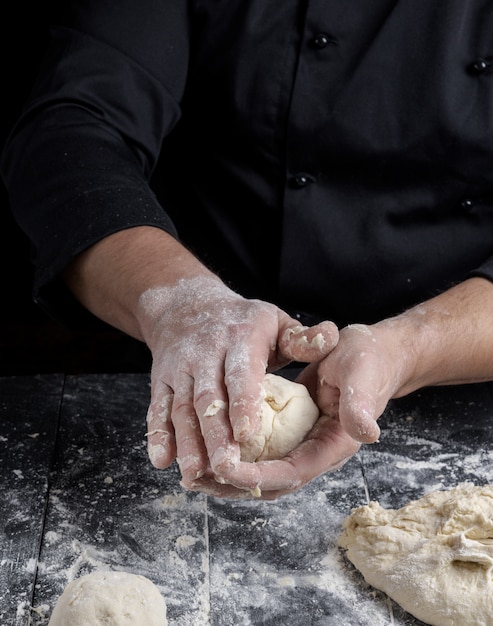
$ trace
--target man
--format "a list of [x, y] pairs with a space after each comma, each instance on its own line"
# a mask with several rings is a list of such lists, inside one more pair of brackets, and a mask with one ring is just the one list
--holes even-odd
[[[262, 0], [146, 0], [141, 3], [92, 0], [74, 5], [53, 32], [52, 44], [29, 102], [4, 151], [2, 171], [18, 221], [34, 242], [36, 271], [34, 298], [59, 316], [68, 315], [76, 300], [100, 319], [147, 343], [153, 356], [151, 400], [148, 417], [149, 456], [156, 467], [165, 468], [177, 457], [185, 486], [226, 497], [255, 492], [268, 499], [295, 490], [322, 472], [338, 467], [363, 444], [379, 439], [377, 420], [389, 400], [428, 385], [484, 381], [493, 379], [493, 259], [493, 167], [491, 2], [452, 0], [414, 3], [406, 0], [274, 2]], [[251, 436], [258, 425], [261, 381], [266, 370], [275, 370], [291, 361], [310, 363], [300, 375], [324, 414], [306, 442], [285, 459], [267, 463], [240, 463], [238, 442]]]

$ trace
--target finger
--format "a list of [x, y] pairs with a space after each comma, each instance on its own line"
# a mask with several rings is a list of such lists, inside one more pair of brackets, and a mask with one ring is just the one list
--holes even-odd
[[[381, 363], [373, 352], [366, 349], [364, 345], [352, 346], [350, 351], [344, 353], [344, 358], [334, 360], [331, 354], [318, 365], [318, 376], [317, 403], [323, 413], [339, 418], [344, 429], [352, 438], [361, 443], [372, 443], [378, 440], [380, 433], [380, 429], [376, 421], [383, 411], [388, 400], [383, 390], [386, 386], [386, 380]], [[340, 353], [342, 344], [341, 342], [333, 354]], [[311, 380], [313, 384], [313, 371]]]
[[362, 387], [355, 388], [347, 384], [340, 392], [339, 405], [339, 418], [343, 427], [350, 436], [357, 441], [363, 443], [373, 443], [378, 441], [381, 432], [376, 420], [381, 415], [376, 413], [376, 402], [374, 390], [369, 391]]
[[[318, 363], [313, 363], [306, 366], [298, 375], [294, 381], [304, 385], [307, 389], [311, 397], [318, 403], [319, 379], [318, 373], [319, 369]], [[321, 411], [322, 413], [325, 411]]]
[[319, 408], [322, 415], [326, 415], [337, 418], [339, 414], [339, 399], [340, 395], [338, 387], [328, 385], [325, 379], [322, 386], [318, 377], [319, 363], [313, 363], [304, 368], [302, 372], [297, 377], [294, 381], [304, 385], [307, 389], [310, 395], [314, 400]]
[[335, 401], [338, 394], [338, 404], [337, 409], [340, 422], [347, 433], [355, 440], [362, 443], [372, 443], [378, 440], [380, 433], [380, 429], [376, 422], [384, 408], [385, 404], [377, 412], [377, 398], [381, 387], [380, 374], [380, 368], [376, 367], [375, 358], [363, 350], [356, 353], [351, 360], [346, 363], [343, 371], [338, 373], [341, 381], [335, 386], [332, 381], [328, 383], [333, 376], [333, 371], [326, 371], [329, 366], [326, 360], [320, 367], [320, 379], [318, 394], [322, 410], [335, 416]]
[[307, 438], [293, 451], [281, 460], [252, 463], [241, 463], [228, 474], [227, 479], [228, 483], [253, 492], [261, 493], [264, 497], [269, 492], [291, 492], [300, 488], [321, 474], [338, 469], [359, 450], [360, 444], [352, 439], [344, 430], [337, 419], [329, 416], [321, 416]]
[[209, 496], [220, 498], [235, 499], [252, 499], [256, 497], [251, 491], [238, 488], [225, 483], [220, 483], [213, 477], [205, 475], [187, 484], [182, 483], [183, 487], [189, 490], [204, 493]]
[[376, 411], [374, 387], [369, 391], [355, 385], [346, 385], [342, 391], [336, 386], [327, 383], [327, 379], [323, 376], [318, 380], [316, 363], [306, 367], [296, 380], [306, 386], [310, 394], [316, 401], [322, 414], [339, 419], [349, 436], [361, 443], [373, 443], [377, 441], [380, 435], [380, 429], [376, 421], [380, 415]]
[[201, 392], [196, 392], [194, 404], [198, 416], [214, 479], [218, 484], [232, 486], [240, 490], [256, 494], [262, 491], [282, 490], [286, 489], [293, 490], [300, 486], [300, 482], [289, 462], [281, 461], [273, 461], [257, 463], [240, 462], [240, 446], [233, 438], [231, 425], [228, 413], [228, 405], [224, 396], [218, 388], [212, 385], [207, 389], [202, 388]]
[[229, 399], [229, 418], [233, 433], [234, 440], [238, 442], [248, 440], [257, 432], [260, 426], [261, 414], [261, 406], [264, 396], [262, 384], [265, 376], [266, 368], [266, 359], [253, 357], [247, 358], [238, 350], [232, 350], [227, 353], [225, 364], [225, 382]]
[[304, 485], [323, 473], [337, 470], [359, 450], [361, 444], [348, 435], [337, 417], [321, 415], [305, 440], [287, 456], [296, 470]]
[[[233, 430], [234, 440], [245, 441], [252, 437], [260, 426], [263, 393], [262, 384], [267, 366], [267, 360], [272, 347], [272, 338], [263, 326], [259, 326], [250, 334], [250, 354], [240, 347], [231, 349], [226, 356], [225, 377], [229, 398], [229, 415]], [[277, 367], [282, 360], [285, 364], [291, 359], [307, 361], [319, 360], [332, 350], [338, 340], [338, 328], [331, 322], [324, 322], [312, 328], [303, 327], [283, 312], [279, 310], [278, 332], [282, 335], [279, 344], [280, 350], [285, 352], [281, 361], [275, 363]], [[255, 353], [255, 346], [259, 346], [258, 354]]]
[[275, 500], [281, 496], [291, 493], [294, 490], [285, 490], [261, 491], [257, 489], [251, 490], [241, 489], [228, 484], [218, 483], [216, 479], [204, 476], [187, 485], [182, 484], [183, 487], [189, 490], [204, 493], [209, 496], [220, 498], [235, 499]]
[[335, 348], [339, 339], [339, 331], [336, 325], [328, 320], [314, 326], [302, 326], [290, 322], [289, 326], [281, 333], [279, 341], [279, 349], [284, 356], [294, 361], [299, 361], [305, 363], [311, 363], [321, 360]]
[[174, 426], [177, 454], [177, 460], [182, 476], [182, 482], [185, 487], [205, 474], [208, 464], [207, 452], [203, 440], [199, 422], [193, 404], [193, 395], [194, 381], [189, 375], [183, 374], [181, 378], [176, 384], [172, 410], [172, 421]]
[[211, 468], [215, 475], [221, 477], [228, 472], [239, 463], [240, 455], [239, 444], [234, 441], [228, 410], [228, 402], [225, 389], [213, 382], [207, 385], [202, 382], [198, 384], [195, 380], [194, 399], [194, 407], [199, 420], [202, 435], [207, 452]]
[[170, 387], [162, 382], [158, 382], [153, 387], [151, 394], [151, 399], [147, 414], [147, 443], [149, 459], [154, 466], [160, 469], [164, 469], [170, 465], [174, 459], [176, 454], [176, 450], [173, 425], [171, 419], [171, 411], [173, 399], [173, 393]]

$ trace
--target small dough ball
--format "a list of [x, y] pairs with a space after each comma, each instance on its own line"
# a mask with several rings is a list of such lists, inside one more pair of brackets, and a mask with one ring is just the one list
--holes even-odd
[[252, 462], [270, 460], [282, 458], [302, 442], [319, 417], [319, 410], [304, 385], [293, 382], [278, 375], [266, 374], [263, 383], [264, 398], [261, 409], [261, 426], [253, 438], [240, 444], [241, 456], [241, 461]]
[[146, 577], [125, 572], [113, 571], [95, 571], [69, 583], [58, 600], [51, 617], [48, 626], [167, 626], [166, 605], [163, 597], [156, 586]]

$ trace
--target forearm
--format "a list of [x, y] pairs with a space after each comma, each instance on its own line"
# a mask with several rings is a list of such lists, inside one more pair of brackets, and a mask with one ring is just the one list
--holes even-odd
[[306, 368], [299, 380], [316, 392], [318, 405], [323, 413], [340, 421], [343, 431], [358, 442], [371, 443], [378, 440], [380, 433], [377, 421], [384, 411], [390, 399], [401, 397], [423, 387], [438, 385], [470, 383], [493, 380], [493, 284], [482, 278], [472, 278], [412, 308], [400, 315], [383, 320], [373, 325], [353, 324], [341, 329], [339, 342], [333, 351], [320, 363]]
[[401, 359], [402, 367], [401, 385], [396, 392], [395, 396], [401, 396], [424, 386], [479, 382], [493, 379], [493, 284], [482, 278], [472, 278], [413, 308], [401, 315], [381, 322], [374, 327], [377, 332], [383, 331], [386, 336], [394, 335], [400, 350], [396, 353], [396, 358]]
[[139, 302], [143, 293], [152, 288], [172, 286], [181, 278], [192, 278], [200, 276], [212, 276], [211, 272], [194, 257], [190, 252], [168, 233], [158, 228], [143, 226], [120, 231], [102, 240], [78, 256], [66, 270], [64, 277], [69, 288], [75, 296], [85, 307], [102, 320], [132, 336], [143, 341], [142, 312]]

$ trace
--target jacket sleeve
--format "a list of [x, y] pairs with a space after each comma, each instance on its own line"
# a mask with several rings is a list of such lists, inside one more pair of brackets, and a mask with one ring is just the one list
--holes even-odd
[[150, 189], [149, 180], [161, 149], [163, 139], [180, 119], [180, 103], [185, 86], [188, 61], [189, 36], [187, 2], [179, 0], [87, 0], [73, 3], [67, 13], [51, 29], [50, 43], [34, 86], [22, 113], [3, 149], [1, 171], [14, 217], [32, 242], [34, 270], [33, 298], [56, 315], [65, 298], [59, 275], [73, 257], [102, 238], [119, 230], [139, 225], [154, 225], [176, 235], [173, 223]]

